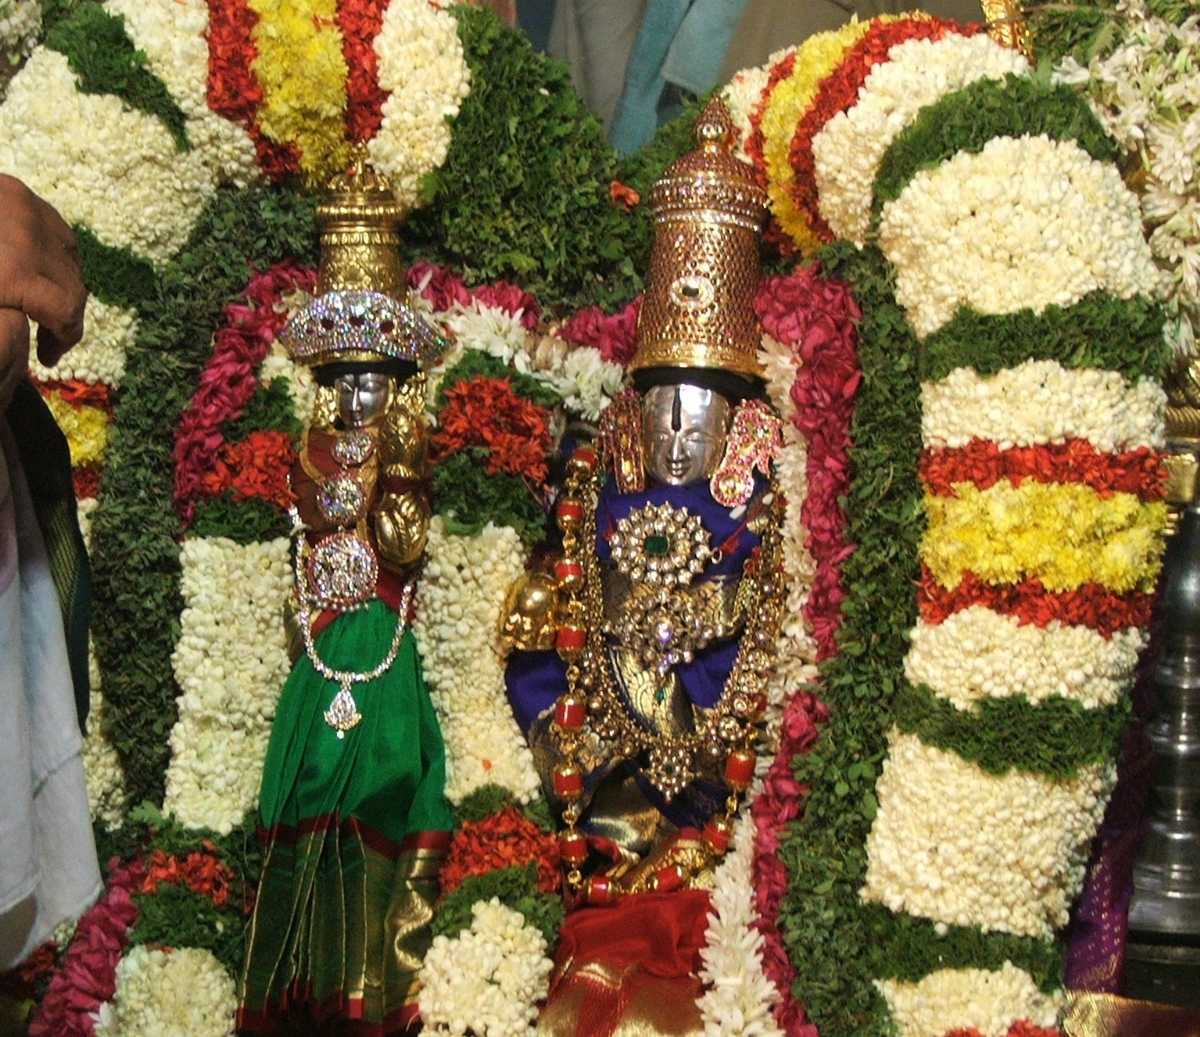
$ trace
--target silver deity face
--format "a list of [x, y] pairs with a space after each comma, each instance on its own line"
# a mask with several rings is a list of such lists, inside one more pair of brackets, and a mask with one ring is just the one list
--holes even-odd
[[647, 474], [658, 482], [674, 486], [682, 486], [710, 477], [723, 456], [732, 408], [727, 399], [712, 390], [685, 383], [651, 387], [643, 396], [642, 411], [643, 448]]
[[338, 415], [345, 428], [360, 428], [372, 426], [382, 419], [391, 401], [393, 381], [388, 375], [380, 372], [367, 371], [342, 374], [335, 379], [334, 386], [337, 399]]

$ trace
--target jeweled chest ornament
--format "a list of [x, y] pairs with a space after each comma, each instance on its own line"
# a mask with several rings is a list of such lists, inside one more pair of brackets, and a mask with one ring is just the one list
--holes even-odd
[[643, 583], [668, 587], [686, 587], [701, 573], [715, 556], [708, 533], [699, 517], [686, 509], [666, 502], [659, 505], [650, 504], [632, 511], [618, 522], [609, 542], [613, 561], [618, 571], [636, 584]]

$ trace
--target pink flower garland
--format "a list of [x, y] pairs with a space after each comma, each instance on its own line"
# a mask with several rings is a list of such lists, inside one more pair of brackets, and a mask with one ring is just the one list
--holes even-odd
[[527, 331], [536, 328], [540, 318], [540, 307], [534, 296], [514, 284], [504, 281], [468, 288], [464, 280], [448, 268], [420, 260], [408, 270], [408, 283], [411, 289], [428, 301], [435, 311], [446, 311], [455, 305], [468, 306], [473, 299], [487, 307], [501, 310], [518, 320]]
[[[799, 368], [790, 394], [796, 409], [792, 421], [805, 438], [808, 451], [806, 468], [808, 494], [800, 510], [808, 548], [817, 568], [805, 606], [805, 618], [817, 644], [818, 661], [834, 654], [844, 592], [840, 567], [854, 549], [845, 538], [846, 517], [838, 501], [849, 486], [850, 425], [861, 374], [857, 361], [855, 326], [862, 314], [847, 286], [822, 279], [814, 266], [765, 280], [756, 299], [756, 311], [766, 333], [794, 350]], [[803, 1007], [790, 994], [796, 970], [788, 957], [778, 923], [780, 906], [787, 887], [787, 869], [777, 854], [784, 827], [799, 816], [807, 789], [792, 776], [792, 759], [810, 749], [829, 710], [811, 693], [797, 692], [784, 710], [778, 751], [750, 812], [756, 828], [752, 876], [758, 929], [763, 935], [763, 970], [781, 995], [774, 1011], [777, 1023], [789, 1037], [817, 1037], [817, 1028], [806, 1021]]]
[[204, 494], [204, 481], [225, 441], [221, 425], [242, 413], [258, 386], [257, 371], [287, 317], [281, 301], [286, 294], [300, 289], [311, 293], [316, 287], [316, 272], [285, 261], [252, 278], [242, 296], [225, 307], [222, 325], [214, 336], [213, 351], [196, 390], [177, 427], [175, 446], [174, 506], [185, 525], [191, 521], [197, 498]]
[[139, 892], [145, 877], [145, 867], [139, 859], [110, 870], [107, 889], [101, 899], [80, 918], [73, 938], [28, 1028], [28, 1037], [93, 1037], [96, 1015], [102, 1005], [113, 998], [116, 987], [115, 973], [127, 943], [128, 933], [139, 914], [132, 895]]
[[589, 307], [574, 314], [559, 330], [560, 338], [575, 345], [598, 348], [603, 360], [625, 367], [633, 357], [636, 346], [636, 330], [643, 297], [639, 296], [615, 314], [605, 314], [598, 306]]

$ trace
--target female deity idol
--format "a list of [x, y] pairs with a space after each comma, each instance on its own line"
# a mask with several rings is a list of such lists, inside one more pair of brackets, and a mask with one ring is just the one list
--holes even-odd
[[295, 625], [303, 648], [282, 691], [268, 749], [260, 796], [264, 866], [248, 940], [239, 1024], [245, 1030], [272, 1030], [287, 1021], [310, 1027], [329, 1021], [337, 1032], [397, 1033], [407, 1028], [417, 1015], [415, 978], [431, 936], [428, 929], [439, 869], [454, 821], [444, 795], [444, 744], [408, 625], [428, 523], [423, 369], [437, 358], [440, 339], [405, 303], [396, 229], [401, 215], [386, 185], [360, 166], [320, 210], [323, 225], [320, 294], [285, 327], [282, 338], [294, 360], [314, 369], [320, 398], [291, 474], [295, 547]]
[[[656, 233], [630, 388], [606, 411], [599, 443], [573, 453], [556, 511], [564, 548], [551, 577], [538, 573], [514, 589], [507, 625], [509, 697], [561, 819], [560, 846], [569, 901], [540, 1032], [570, 1037], [698, 1032], [698, 974], [709, 909], [705, 884], [729, 843], [732, 823], [753, 776], [784, 600], [780, 531], [782, 501], [772, 490], [772, 460], [781, 436], [779, 420], [764, 402], [756, 354], [762, 337], [752, 305], [760, 275], [758, 237], [766, 200], [749, 167], [730, 154], [730, 116], [716, 100], [697, 123], [699, 148], [673, 165], [652, 191]], [[553, 610], [544, 603], [550, 586], [558, 595]]]

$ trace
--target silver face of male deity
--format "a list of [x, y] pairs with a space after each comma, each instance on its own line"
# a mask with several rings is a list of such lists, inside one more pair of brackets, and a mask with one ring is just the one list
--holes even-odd
[[726, 398], [711, 390], [690, 384], [654, 386], [643, 395], [642, 411], [643, 449], [647, 474], [658, 482], [674, 486], [682, 486], [710, 477], [723, 456], [732, 409]]
[[384, 373], [368, 371], [349, 373], [338, 376], [334, 383], [337, 398], [338, 414], [345, 428], [362, 428], [374, 425], [384, 416], [391, 401], [393, 379]]

